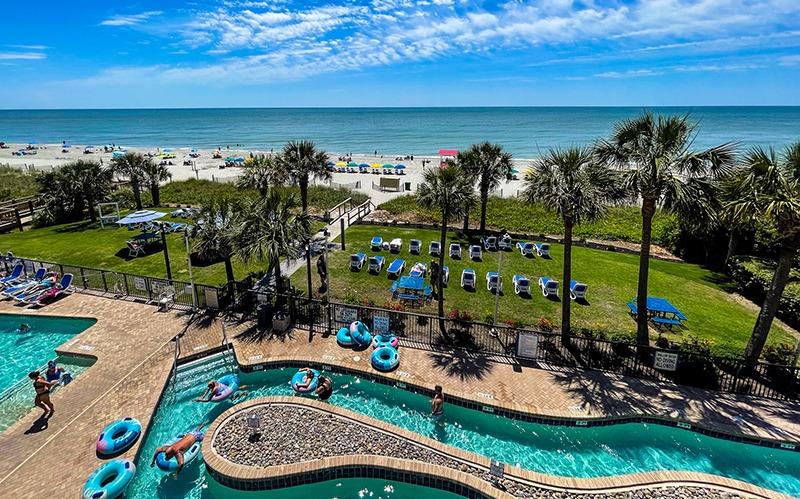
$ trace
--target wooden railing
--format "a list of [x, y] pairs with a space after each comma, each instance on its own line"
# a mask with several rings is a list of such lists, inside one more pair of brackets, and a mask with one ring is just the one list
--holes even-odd
[[0, 202], [0, 232], [4, 232], [15, 229], [22, 231], [25, 224], [31, 222], [36, 211], [42, 209], [44, 205], [42, 198], [38, 196], [30, 196], [26, 197]]

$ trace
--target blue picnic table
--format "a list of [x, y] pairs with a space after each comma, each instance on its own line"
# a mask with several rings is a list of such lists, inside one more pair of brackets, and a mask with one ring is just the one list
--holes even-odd
[[[647, 311], [649, 320], [657, 326], [663, 326], [670, 329], [674, 326], [681, 326], [688, 318], [666, 298], [656, 297], [647, 297]], [[638, 315], [638, 307], [635, 298], [626, 303], [630, 311], [633, 316]]]
[[401, 301], [407, 301], [412, 303], [412, 305], [419, 305], [423, 299], [427, 302], [431, 296], [431, 287], [426, 285], [423, 277], [406, 275], [408, 276], [401, 276], [398, 280], [394, 281], [391, 287], [392, 297]]

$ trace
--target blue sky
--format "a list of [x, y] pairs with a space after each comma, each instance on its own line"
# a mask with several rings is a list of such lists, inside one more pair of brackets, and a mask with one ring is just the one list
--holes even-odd
[[800, 105], [800, 0], [491, 0], [283, 0], [261, 1], [233, 0], [105, 2], [6, 2], [0, 40], [0, 108], [224, 107], [229, 106], [397, 106], [480, 105]]

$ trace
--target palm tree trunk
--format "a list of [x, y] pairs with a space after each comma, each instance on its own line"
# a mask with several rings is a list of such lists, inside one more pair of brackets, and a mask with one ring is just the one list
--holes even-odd
[[155, 182], [151, 187], [150, 189], [152, 201], [154, 206], [160, 206], [160, 188], [157, 182]]
[[442, 249], [439, 254], [438, 290], [438, 307], [439, 325], [440, 333], [443, 339], [448, 338], [447, 334], [444, 316], [444, 308], [443, 275], [445, 246], [447, 231], [447, 215], [443, 214], [440, 236], [440, 244]]
[[486, 229], [486, 215], [488, 199], [488, 189], [484, 189], [482, 186], [480, 195], [481, 197], [481, 204], [480, 227], [480, 232], [484, 233]]
[[462, 230], [466, 235], [469, 231], [469, 211], [468, 209], [464, 217], [463, 230]]
[[648, 325], [649, 319], [647, 307], [648, 282], [649, 270], [649, 261], [651, 241], [652, 219], [655, 213], [655, 199], [649, 198], [644, 198], [642, 204], [642, 231], [637, 292], [637, 343], [642, 346], [649, 346], [649, 332]]
[[758, 361], [765, 344], [785, 287], [788, 281], [793, 260], [797, 251], [795, 248], [783, 248], [780, 252], [776, 270], [760, 311], [744, 353], [745, 374], [750, 374]]
[[298, 182], [300, 193], [302, 210], [305, 214], [307, 212], [308, 200], [308, 179], [302, 180], [302, 179]]
[[[306, 254], [307, 280], [307, 295], [309, 299], [313, 298], [312, 272], [311, 257], [310, 236], [305, 240]], [[307, 214], [308, 181], [307, 177], [298, 182], [300, 191], [302, 210], [304, 214]]]
[[564, 217], [564, 255], [562, 281], [562, 288], [564, 291], [562, 299], [562, 312], [561, 323], [562, 339], [566, 341], [570, 334], [570, 324], [571, 300], [568, 292], [571, 279], [571, 264], [572, 242], [573, 220], [568, 217]]
[[727, 251], [723, 267], [727, 268], [730, 263], [731, 259], [735, 256], [739, 241], [738, 235], [738, 230], [735, 228], [731, 228], [727, 247]]
[[95, 203], [93, 198], [87, 196], [86, 202], [89, 213], [90, 221], [93, 223], [97, 221], [97, 215], [95, 211]]
[[224, 260], [227, 280], [229, 283], [235, 280], [234, 271], [233, 272], [232, 262], [230, 257], [228, 257]]
[[131, 187], [133, 194], [135, 205], [137, 210], [142, 210], [142, 203], [141, 199], [140, 186], [138, 182], [131, 181]]

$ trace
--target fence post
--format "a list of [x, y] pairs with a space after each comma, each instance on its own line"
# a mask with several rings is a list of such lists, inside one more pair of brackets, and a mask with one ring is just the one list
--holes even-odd
[[130, 296], [128, 284], [127, 275], [128, 274], [122, 273], [123, 281], [124, 282], [125, 296]]
[[87, 289], [87, 283], [83, 267], [80, 267], [80, 274], [84, 289]]
[[103, 271], [101, 271], [101, 275], [103, 283], [104, 292], [108, 292], [108, 288], [106, 278], [106, 273], [103, 269]]
[[28, 203], [29, 211], [31, 216], [33, 216], [34, 212], [34, 205], [32, 200], [29, 200]]
[[340, 220], [341, 234], [340, 232], [341, 244], [341, 249], [345, 251], [345, 222], [343, 216]]
[[14, 210], [15, 216], [19, 231], [23, 231], [23, 226], [19, 210], [16, 207]]

